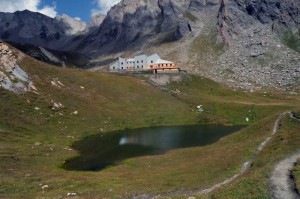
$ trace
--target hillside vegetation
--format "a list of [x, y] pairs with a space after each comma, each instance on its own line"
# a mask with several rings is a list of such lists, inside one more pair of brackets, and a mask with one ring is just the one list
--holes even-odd
[[[11, 198], [65, 197], [69, 192], [76, 192], [79, 197], [86, 198], [122, 198], [147, 193], [157, 194], [177, 190], [191, 190], [208, 187], [223, 180], [239, 171], [241, 164], [249, 158], [259, 143], [269, 135], [277, 114], [285, 110], [298, 109], [299, 95], [287, 95], [283, 93], [247, 93], [240, 91], [235, 91], [211, 81], [197, 76], [185, 76], [181, 82], [173, 83], [161, 89], [149, 84], [146, 78], [139, 78], [132, 76], [94, 73], [80, 70], [59, 68], [25, 57], [20, 65], [30, 76], [33, 81], [37, 91], [19, 95], [0, 89], [0, 96], [1, 109], [0, 114], [0, 196]], [[121, 165], [96, 172], [65, 171], [62, 167], [64, 161], [79, 154], [71, 148], [73, 142], [87, 136], [103, 132], [108, 133], [114, 130], [152, 126], [177, 125], [183, 124], [204, 124], [249, 125], [249, 127], [224, 138], [216, 143], [208, 146], [175, 150], [162, 155], [134, 158], [124, 161]], [[291, 139], [299, 126], [285, 120], [280, 134], [256, 162], [250, 178], [255, 182], [260, 179], [259, 172], [267, 173], [272, 164], [285, 154], [298, 147], [296, 139]], [[268, 156], [279, 141], [284, 147], [277, 149], [281, 152], [271, 160]], [[247, 188], [247, 184], [238, 190], [230, 188], [228, 192], [218, 192], [215, 194], [230, 194], [234, 195]], [[195, 107], [202, 104], [204, 112], [198, 112]], [[264, 192], [267, 187], [263, 185]]]

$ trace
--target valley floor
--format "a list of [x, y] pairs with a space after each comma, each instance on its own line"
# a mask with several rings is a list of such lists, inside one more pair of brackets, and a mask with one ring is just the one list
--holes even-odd
[[[197, 76], [184, 76], [182, 81], [174, 82], [159, 88], [149, 83], [147, 77], [122, 76], [107, 74], [100, 74], [72, 69], [55, 68], [27, 57], [20, 64], [31, 77], [38, 91], [17, 96], [4, 90], [0, 91], [0, 194], [3, 198], [49, 198], [66, 197], [68, 193], [74, 193], [81, 198], [129, 198], [145, 194], [158, 195], [181, 190], [186, 191], [205, 189], [225, 180], [239, 172], [241, 165], [251, 158], [258, 145], [271, 134], [274, 122], [280, 113], [292, 110], [299, 110], [300, 95], [281, 93], [270, 91], [266, 93], [246, 93], [242, 91], [235, 91], [211, 81]], [[134, 158], [123, 161], [119, 166], [111, 167], [99, 172], [65, 171], [62, 167], [64, 161], [80, 154], [72, 149], [72, 144], [86, 136], [102, 132], [109, 133], [114, 130], [162, 125], [179, 125], [181, 124], [202, 124], [247, 125], [248, 127], [226, 137], [211, 145], [199, 147], [174, 150], [161, 155]], [[249, 171], [229, 183], [210, 193], [202, 195], [195, 195], [196, 198], [271, 198], [269, 179], [274, 165], [300, 148], [300, 123], [285, 116], [281, 121], [279, 130], [262, 152], [253, 160]], [[182, 195], [175, 195], [171, 198], [182, 198]], [[200, 105], [204, 108], [201, 112], [197, 108]], [[299, 172], [295, 172], [298, 180]], [[54, 103], [63, 105], [58, 107]]]

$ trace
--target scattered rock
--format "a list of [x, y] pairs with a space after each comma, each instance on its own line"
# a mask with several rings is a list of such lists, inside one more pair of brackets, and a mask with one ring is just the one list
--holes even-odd
[[199, 113], [200, 111], [200, 113], [204, 111], [202, 107], [202, 105], [198, 105], [196, 108]]
[[52, 110], [58, 110], [64, 108], [64, 107], [61, 103], [57, 103], [52, 100], [53, 105]]
[[74, 140], [75, 139], [74, 136], [68, 136], [66, 137], [70, 138]]
[[35, 107], [35, 110], [40, 110], [40, 108], [39, 107]]
[[64, 88], [64, 84], [62, 84], [60, 80], [57, 78], [52, 78], [51, 83], [51, 85], [61, 89], [63, 86]]
[[70, 114], [77, 115], [78, 115], [78, 111], [74, 111], [73, 113]]
[[48, 189], [50, 187], [47, 185], [43, 185], [42, 188], [42, 190]]
[[35, 91], [37, 91], [37, 88], [33, 85], [31, 85], [31, 88]]
[[35, 142], [35, 146], [39, 146], [43, 144], [39, 142]]
[[72, 196], [76, 196], [78, 194], [74, 192], [69, 192], [71, 193], [67, 193], [67, 194], [68, 197]]

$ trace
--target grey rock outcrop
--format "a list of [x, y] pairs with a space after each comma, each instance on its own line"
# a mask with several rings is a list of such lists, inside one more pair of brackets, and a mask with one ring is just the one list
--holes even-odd
[[300, 72], [299, 74], [300, 61], [300, 57], [299, 53], [288, 47], [283, 41], [282, 37], [287, 32], [294, 32], [300, 30], [300, 1], [283, 1], [277, 0], [263, 1], [265, 0], [257, 1], [247, 0], [249, 1], [236, 0], [232, 1], [222, 0], [218, 17], [218, 21], [219, 41], [225, 41], [227, 45], [227, 49], [216, 61], [212, 61], [214, 67], [211, 68], [210, 77], [220, 82], [224, 82], [234, 87], [238, 87], [249, 90], [272, 87], [279, 89], [291, 89], [299, 86]]
[[13, 52], [4, 42], [0, 41], [0, 87], [4, 88], [4, 89], [12, 91], [15, 93], [20, 93], [30, 91], [30, 90], [33, 85], [28, 76], [26, 72], [21, 69], [17, 62], [21, 60], [24, 54], [20, 54], [16, 52]]
[[55, 17], [57, 18], [51, 18], [42, 14], [25, 10], [23, 11], [18, 11], [14, 13], [4, 13], [0, 12], [0, 37], [2, 40], [14, 42], [19, 43], [25, 43], [48, 48], [62, 50], [69, 50], [73, 46], [68, 44], [73, 37], [83, 31], [87, 28], [87, 24], [72, 18], [66, 15]]
[[243, 33], [243, 30], [248, 28], [259, 23], [271, 26], [272, 31], [277, 32], [286, 31], [290, 30], [291, 31], [297, 30], [299, 28], [300, 20], [300, 1], [288, 0], [284, 1], [278, 0], [268, 0], [270, 1], [260, 0], [256, 1], [252, 0], [222, 0], [220, 5], [219, 22], [219, 26], [220, 34], [227, 43], [231, 43], [228, 40]]
[[102, 23], [104, 20], [106, 16], [107, 15], [98, 14], [93, 16], [92, 17], [91, 22], [88, 24], [90, 28], [91, 27], [99, 27]]
[[172, 40], [176, 40], [181, 38], [190, 32], [192, 28], [188, 21], [184, 15], [185, 11], [189, 8], [190, 1], [170, 0], [146, 1], [130, 0], [122, 0], [121, 2], [111, 8], [106, 17], [98, 29], [92, 33], [85, 36], [82, 43], [79, 45], [78, 49], [82, 49], [86, 53], [91, 52], [97, 55], [113, 53], [114, 52], [119, 52], [132, 47], [141, 45], [147, 41], [147, 39], [154, 37], [161, 33], [165, 34], [165, 39], [169, 41]]
[[69, 15], [63, 14], [64, 15], [55, 17], [55, 19], [58, 23], [61, 29], [64, 30], [64, 33], [69, 36], [77, 34], [86, 30], [88, 26], [85, 22], [78, 20], [68, 16]]

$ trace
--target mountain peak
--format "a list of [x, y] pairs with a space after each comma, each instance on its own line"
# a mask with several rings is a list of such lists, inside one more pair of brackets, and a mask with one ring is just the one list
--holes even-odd
[[74, 35], [83, 31], [86, 30], [87, 26], [88, 25], [84, 22], [71, 17], [66, 14], [61, 15], [63, 16], [59, 16], [55, 17], [55, 18], [66, 31], [66, 34], [69, 35]]
[[99, 14], [95, 14], [97, 15], [93, 15], [91, 19], [90, 26], [97, 27], [99, 27], [104, 20], [106, 16], [107, 15]]

